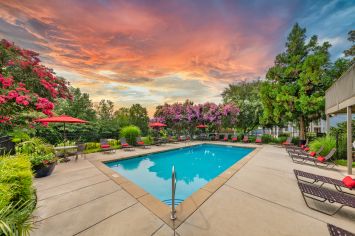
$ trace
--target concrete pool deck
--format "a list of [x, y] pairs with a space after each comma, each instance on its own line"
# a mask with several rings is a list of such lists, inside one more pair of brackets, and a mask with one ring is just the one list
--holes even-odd
[[[299, 169], [336, 178], [343, 178], [346, 174], [346, 168], [338, 167], [334, 170], [320, 169], [312, 166], [296, 164], [291, 161], [284, 149], [276, 146], [268, 145], [257, 146], [250, 144], [237, 144], [238, 146], [261, 147], [259, 151], [240, 169], [227, 180], [212, 194], [207, 185], [203, 189], [201, 195], [210, 195], [204, 202], [199, 202], [200, 195], [194, 198], [180, 211], [189, 211], [190, 206], [200, 206], [175, 229], [175, 235], [325, 235], [329, 235], [326, 223], [331, 223], [355, 233], [355, 210], [344, 207], [336, 216], [329, 216], [309, 209], [305, 204], [298, 188], [293, 169]], [[100, 153], [88, 154], [86, 159], [59, 164], [51, 176], [35, 180], [38, 197], [38, 208], [35, 213], [37, 223], [31, 235], [174, 235], [174, 230], [159, 217], [145, 206], [153, 201], [146, 193], [137, 190], [137, 195], [133, 196], [126, 191], [127, 187], [134, 190], [135, 185], [125, 186], [119, 185], [95, 166], [95, 162], [121, 158], [186, 146], [182, 143], [155, 146], [150, 149], [137, 149], [131, 152], [119, 150], [114, 154], [104, 154]], [[145, 201], [138, 201], [137, 196]], [[318, 203], [316, 207], [324, 207]], [[214, 185], [211, 180], [210, 188]]]

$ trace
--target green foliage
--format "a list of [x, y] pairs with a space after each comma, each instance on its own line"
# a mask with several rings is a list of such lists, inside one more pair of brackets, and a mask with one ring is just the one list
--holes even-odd
[[139, 127], [143, 134], [144, 135], [146, 135], [148, 131], [148, 125], [149, 119], [147, 111], [147, 109], [143, 107], [139, 104], [135, 104], [131, 106], [129, 110], [129, 114], [130, 124], [134, 125], [138, 127]]
[[261, 137], [263, 143], [268, 143], [272, 142], [273, 137], [271, 136], [273, 135], [267, 134], [263, 134]]
[[0, 209], [0, 235], [11, 236], [16, 235], [21, 236], [25, 236], [30, 235], [30, 231], [32, 227], [33, 223], [31, 216], [35, 206], [35, 200], [30, 200], [23, 202], [18, 202], [14, 204], [12, 203]]
[[[338, 139], [338, 150], [337, 154], [339, 155], [338, 158], [347, 160], [347, 122], [337, 123], [337, 127], [331, 127], [329, 135], [333, 136], [336, 140], [336, 136]], [[355, 135], [355, 129], [352, 129], [352, 136], [354, 139]], [[352, 127], [355, 127], [355, 120], [353, 120], [352, 123]]]
[[236, 128], [241, 132], [246, 133], [253, 130], [260, 124], [259, 119], [262, 114], [262, 104], [260, 100], [259, 94], [259, 90], [261, 83], [259, 82], [252, 82], [250, 83], [243, 82], [231, 85], [223, 91], [222, 95], [224, 103], [232, 103], [237, 106], [240, 110], [236, 124]]
[[93, 121], [96, 120], [96, 112], [94, 109], [92, 101], [90, 99], [89, 94], [85, 93], [82, 93], [80, 89], [78, 88], [70, 87], [70, 91], [73, 96], [73, 100], [65, 99], [60, 99], [60, 100], [55, 108], [55, 110], [56, 114], [61, 115], [63, 114], [71, 116], [77, 118], [89, 121]]
[[301, 27], [296, 23], [290, 33], [287, 39], [286, 46], [286, 51], [278, 55], [275, 60], [275, 65], [269, 69], [266, 76], [267, 82], [262, 85], [261, 92], [261, 99], [264, 107], [264, 111], [262, 120], [264, 124], [273, 123], [279, 124], [288, 121], [295, 121], [299, 122], [301, 139], [305, 139], [305, 130], [308, 123], [313, 120], [318, 119], [324, 115], [324, 109], [325, 103], [324, 98], [325, 90], [330, 87], [334, 79], [329, 76], [329, 55], [328, 50], [331, 45], [327, 41], [320, 45], [316, 36], [312, 36], [306, 44], [306, 29]]
[[28, 235], [32, 223], [30, 219], [32, 213], [35, 207], [34, 189], [32, 187], [32, 176], [31, 165], [27, 156], [25, 155], [19, 155], [15, 156], [1, 156], [0, 159], [0, 229], [0, 235]]
[[54, 153], [53, 147], [52, 146], [47, 144], [43, 139], [35, 137], [32, 138], [26, 141], [19, 143], [16, 147], [16, 151], [19, 153], [31, 155], [43, 155], [51, 153]]
[[35, 155], [31, 155], [30, 157], [30, 161], [32, 165], [32, 167], [41, 166], [41, 165], [46, 166], [57, 162], [57, 159], [53, 153], [48, 153], [50, 154], [38, 155], [40, 154]]
[[316, 138], [315, 140], [311, 141], [309, 145], [311, 151], [317, 151], [322, 146], [324, 147], [323, 151], [319, 154], [322, 155], [327, 155], [330, 151], [330, 150], [336, 146], [336, 142], [335, 138], [329, 135], [328, 136]]
[[153, 138], [150, 136], [146, 136], [148, 137], [142, 137], [142, 141], [147, 145], [149, 145], [153, 144]]
[[348, 49], [344, 51], [344, 53], [346, 57], [350, 57], [352, 60], [352, 62], [355, 62], [355, 30], [352, 30], [348, 32], [348, 39], [351, 43], [352, 41], [352, 46]]
[[131, 125], [122, 128], [120, 134], [120, 136], [126, 138], [127, 142], [131, 145], [134, 145], [136, 142], [136, 137], [140, 136], [141, 134], [141, 130], [136, 126]]
[[17, 143], [24, 141], [26, 141], [30, 139], [30, 135], [27, 133], [30, 133], [28, 129], [14, 129], [13, 131], [8, 134], [12, 137], [12, 142]]
[[[337, 164], [343, 166], [347, 166], [347, 160], [340, 159], [335, 161], [336, 163]], [[355, 162], [352, 162], [352, 167], [355, 167]]]

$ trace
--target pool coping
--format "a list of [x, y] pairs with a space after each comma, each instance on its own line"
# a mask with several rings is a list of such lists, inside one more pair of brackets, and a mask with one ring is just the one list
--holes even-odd
[[[202, 142], [200, 143], [191, 143], [183, 147], [173, 147], [170, 149], [160, 150], [156, 150], [148, 153], [123, 157], [119, 158], [115, 157], [111, 159], [101, 160], [91, 160], [90, 162], [98, 169], [112, 180], [160, 219], [173, 229], [177, 228], [191, 215], [211, 196], [244, 166], [262, 147], [251, 146], [253, 147], [240, 146], [236, 143], [218, 143]], [[199, 146], [197, 145], [210, 144], [224, 146], [229, 146], [245, 148], [255, 148], [240, 160], [235, 163], [198, 190], [188, 197], [176, 207], [176, 220], [171, 220], [170, 216], [171, 208], [149, 193], [144, 190], [133, 182], [126, 178], [107, 166], [105, 163], [111, 162], [119, 160], [130, 159], [148, 155], [158, 153], [181, 149], [187, 147]]]

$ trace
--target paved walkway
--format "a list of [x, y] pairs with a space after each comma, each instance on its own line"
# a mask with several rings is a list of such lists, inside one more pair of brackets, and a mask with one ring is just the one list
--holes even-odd
[[[256, 235], [329, 235], [327, 230], [326, 223], [331, 223], [355, 233], [355, 210], [346, 207], [334, 216], [328, 216], [307, 208], [299, 191], [293, 172], [294, 168], [337, 178], [343, 178], [345, 174], [345, 168], [338, 167], [336, 171], [320, 169], [310, 166], [294, 164], [283, 149], [275, 146], [265, 145], [257, 154], [219, 189], [175, 231], [175, 235]], [[104, 154], [98, 153], [87, 155], [87, 160], [72, 161], [68, 163], [59, 164], [51, 176], [35, 180], [38, 193], [38, 208], [35, 213], [37, 223], [32, 235], [103, 235], [174, 235], [174, 231], [167, 225], [103, 173], [91, 164], [92, 160], [112, 159], [112, 156], [121, 157], [146, 153], [152, 151], [175, 148], [185, 144], [170, 144], [145, 150], [137, 149], [133, 152], [118, 151], [114, 154]], [[325, 207], [318, 204], [317, 207]]]

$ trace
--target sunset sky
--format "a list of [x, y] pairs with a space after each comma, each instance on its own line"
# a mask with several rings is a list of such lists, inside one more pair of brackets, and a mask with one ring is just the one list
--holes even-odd
[[197, 103], [209, 101], [219, 102], [221, 93], [228, 84], [243, 80], [252, 80], [264, 77], [268, 67], [272, 65], [275, 56], [283, 50], [285, 40], [293, 24], [297, 22], [307, 29], [307, 35], [318, 34], [320, 41], [329, 41], [333, 46], [330, 51], [333, 60], [340, 56], [343, 50], [349, 48], [350, 44], [347, 40], [347, 32], [355, 28], [355, 1], [347, 0], [340, 1], [312, 0], [307, 1], [265, 0], [226, 1], [210, 0], [154, 0], [150, 1], [68, 0], [49, 1], [45, 0], [20, 1], [14, 0], [0, 0], [0, 38], [5, 38], [25, 48], [40, 52], [43, 63], [54, 69], [57, 74], [66, 78], [76, 87], [80, 87], [82, 91], [89, 93], [94, 102], [104, 99], [109, 99], [115, 102], [117, 107], [139, 103], [148, 108], [151, 113], [158, 104], [189, 99]]

